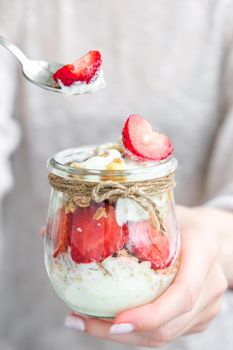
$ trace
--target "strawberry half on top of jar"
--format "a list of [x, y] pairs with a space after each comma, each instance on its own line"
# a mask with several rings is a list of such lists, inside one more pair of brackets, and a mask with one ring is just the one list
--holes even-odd
[[138, 161], [161, 161], [168, 158], [172, 154], [174, 149], [173, 145], [171, 141], [166, 135], [153, 131], [152, 127], [146, 119], [138, 115], [132, 115], [127, 118], [122, 133], [122, 139], [125, 149], [125, 154], [131, 159]]

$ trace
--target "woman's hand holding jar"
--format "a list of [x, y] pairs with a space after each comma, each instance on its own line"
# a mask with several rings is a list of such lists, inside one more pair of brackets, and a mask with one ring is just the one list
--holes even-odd
[[[53, 285], [59, 295], [73, 311], [83, 315], [73, 314], [66, 319], [66, 325], [99, 337], [124, 343], [142, 346], [157, 346], [171, 341], [180, 335], [203, 331], [219, 311], [223, 294], [227, 287], [226, 271], [231, 275], [227, 257], [223, 252], [222, 232], [228, 232], [233, 220], [230, 214], [212, 209], [178, 207], [178, 215], [181, 232], [181, 253], [179, 233], [177, 227], [173, 194], [174, 180], [174, 172], [177, 166], [176, 160], [171, 157], [173, 147], [170, 141], [165, 135], [153, 132], [150, 126], [142, 117], [134, 115], [128, 118], [123, 129], [122, 136], [123, 145], [113, 144], [62, 151], [49, 161], [50, 183], [53, 188], [50, 205], [45, 244], [47, 270]], [[96, 320], [87, 316], [96, 316]], [[114, 320], [105, 320], [114, 316]]]
[[87, 333], [102, 338], [130, 345], [155, 347], [168, 343], [180, 336], [204, 331], [218, 314], [221, 308], [222, 298], [227, 287], [233, 287], [233, 270], [232, 265], [233, 243], [232, 233], [233, 221], [232, 214], [224, 211], [203, 207], [190, 209], [183, 207], [177, 207], [178, 220], [181, 233], [182, 246], [179, 271], [172, 285], [154, 302], [121, 313], [112, 321], [84, 318], [74, 314], [67, 317], [66, 322], [67, 326], [81, 330], [85, 329]]

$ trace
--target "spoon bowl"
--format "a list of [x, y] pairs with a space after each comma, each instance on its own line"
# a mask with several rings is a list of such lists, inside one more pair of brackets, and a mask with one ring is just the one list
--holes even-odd
[[61, 89], [52, 78], [53, 74], [60, 68], [64, 65], [56, 62], [49, 61], [35, 60], [27, 60], [26, 65], [24, 62], [22, 65], [22, 69], [24, 77], [31, 82], [36, 85], [44, 89], [60, 93], [62, 93]]

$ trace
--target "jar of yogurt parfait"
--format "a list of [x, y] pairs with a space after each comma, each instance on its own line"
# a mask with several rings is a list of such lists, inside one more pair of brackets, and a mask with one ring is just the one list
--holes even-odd
[[159, 297], [173, 281], [178, 268], [180, 245], [179, 232], [177, 228], [173, 191], [174, 187], [174, 173], [177, 166], [177, 160], [170, 155], [161, 161], [139, 161], [128, 157], [123, 146], [116, 144], [103, 144], [105, 145], [71, 149], [60, 152], [48, 161], [49, 181], [52, 188], [48, 217], [45, 241], [45, 259], [47, 271], [51, 281], [57, 293], [71, 309], [80, 313], [97, 317], [113, 317], [121, 311], [148, 303]]

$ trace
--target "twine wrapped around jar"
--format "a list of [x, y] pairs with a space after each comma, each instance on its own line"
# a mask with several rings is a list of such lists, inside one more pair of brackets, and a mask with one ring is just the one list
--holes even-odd
[[80, 181], [76, 179], [69, 179], [61, 177], [51, 173], [49, 173], [49, 184], [56, 190], [65, 193], [72, 197], [75, 203], [81, 207], [85, 207], [89, 206], [92, 200], [98, 203], [108, 200], [115, 202], [118, 198], [128, 198], [133, 200], [137, 203], [149, 214], [152, 223], [156, 228], [159, 222], [160, 231], [163, 236], [166, 236], [166, 229], [159, 209], [153, 199], [154, 193], [159, 194], [165, 193], [171, 191], [175, 187], [174, 172], [166, 176], [151, 180], [132, 182], [127, 182], [121, 183], [113, 181], [90, 182]]

